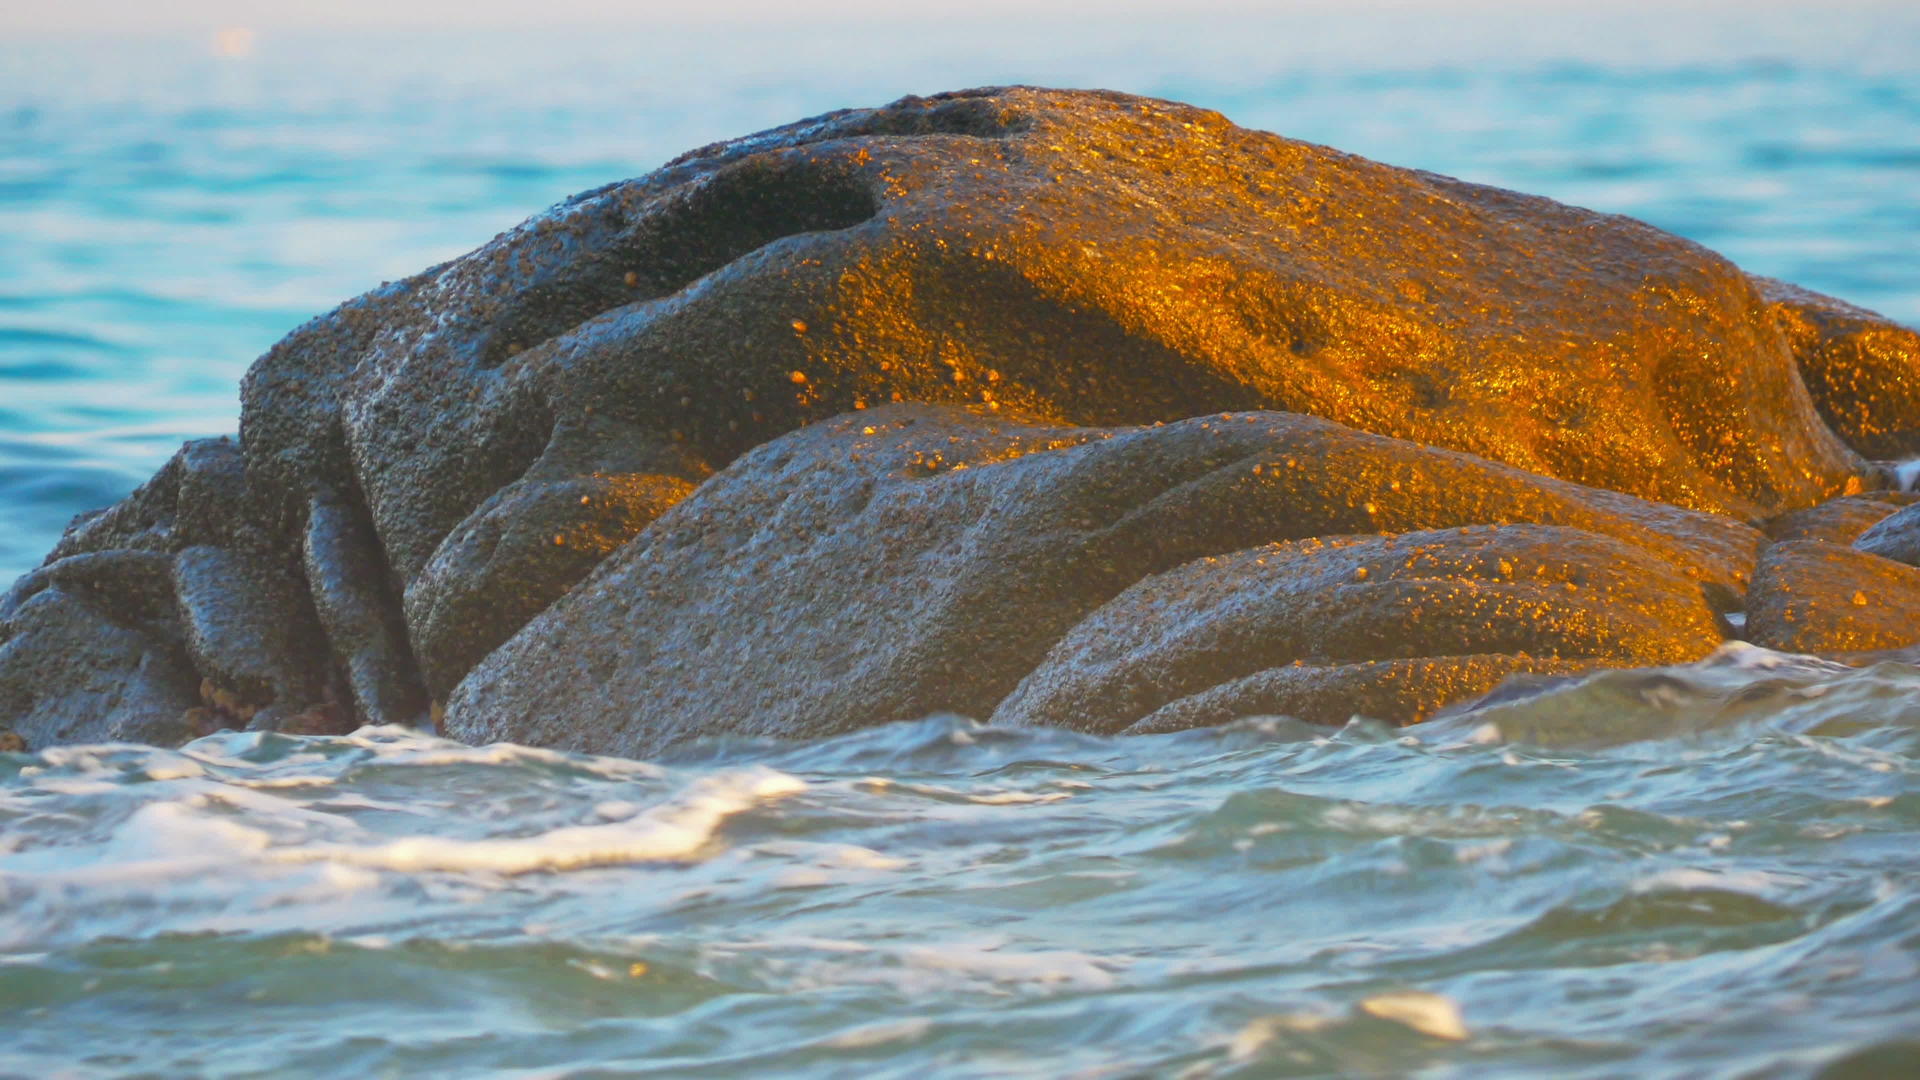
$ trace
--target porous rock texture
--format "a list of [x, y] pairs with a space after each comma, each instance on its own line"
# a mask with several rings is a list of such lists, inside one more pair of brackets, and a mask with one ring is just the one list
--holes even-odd
[[[1204, 109], [1111, 93], [1010, 88], [970, 91], [827, 115], [686, 154], [651, 174], [578, 195], [461, 258], [373, 291], [294, 331], [244, 381], [239, 439], [197, 442], [120, 506], [82, 520], [0, 604], [0, 719], [34, 743], [114, 737], [166, 742], [230, 722], [313, 731], [418, 719], [445, 701], [454, 733], [637, 752], [712, 730], [807, 734], [944, 708], [1029, 722], [1163, 725], [1206, 679], [1172, 678], [1153, 714], [1094, 717], [1043, 702], [1138, 700], [1121, 672], [1069, 674], [1076, 622], [1124, 600], [1144, 619], [1183, 619], [1192, 637], [1140, 637], [1136, 648], [1216, 658], [1208, 636], [1265, 635], [1294, 645], [1240, 649], [1206, 676], [1248, 678], [1297, 659], [1316, 674], [1178, 713], [1215, 719], [1240, 708], [1295, 708], [1331, 718], [1338, 695], [1408, 718], [1524, 667], [1657, 662], [1710, 647], [1714, 614], [1739, 611], [1768, 520], [1889, 485], [1883, 458], [1920, 450], [1920, 337], [1841, 301], [1747, 275], [1711, 252], [1643, 224], [1242, 129]], [[1251, 564], [1149, 586], [1184, 561], [1311, 537], [1433, 531], [1434, 567], [1377, 583], [1446, 593], [1430, 605], [1379, 593], [1353, 609], [1375, 632], [1314, 644], [1309, 594], [1342, 568], [1387, 573], [1349, 541], [1300, 546]], [[1214, 476], [1195, 418], [1225, 412], [1242, 459], [1337, 444], [1372, 477], [1439, 469], [1452, 480], [1406, 501], [1328, 468], [1259, 496], [1218, 479], [1187, 490], [1167, 478]], [[1201, 616], [1177, 598], [1190, 587], [1262, 614]], [[1537, 583], [1480, 582], [1486, 559], [1541, 569]], [[1523, 608], [1559, 629], [1465, 632], [1464, 622], [1505, 623]], [[908, 541], [937, 535], [998, 553], [980, 562]], [[746, 720], [724, 690], [746, 679], [766, 711]], [[1499, 523], [1548, 526], [1495, 539], [1444, 531]], [[864, 418], [893, 401], [975, 409]], [[1124, 507], [1163, 523], [1153, 534], [1114, 530]], [[1020, 593], [1008, 614], [960, 585]], [[879, 552], [815, 532], [891, 538]], [[878, 464], [920, 454], [926, 478]], [[920, 525], [874, 515], [913, 502]], [[720, 559], [726, 544], [750, 544], [751, 564]]]
[[1902, 509], [1891, 509], [1878, 515], [1863, 529], [1842, 541], [1850, 540], [1855, 549], [1912, 566], [1920, 566], [1920, 507], [1909, 505]]
[[1916, 497], [1912, 492], [1883, 490], [1857, 495], [1838, 497], [1808, 508], [1773, 517], [1764, 524], [1768, 536], [1774, 541], [1819, 540], [1846, 545], [1864, 539], [1866, 534], [1877, 529], [1892, 516], [1901, 520], [1911, 520], [1910, 516], [1900, 515], [1901, 510], [1912, 505]]
[[1759, 564], [1747, 617], [1747, 635], [1754, 643], [1785, 651], [1833, 656], [1898, 650], [1920, 644], [1920, 569], [1851, 547], [1816, 541], [1793, 541], [1770, 545]]
[[[1073, 652], [1085, 632], [1096, 652], [1137, 634], [1158, 635], [1136, 675], [1164, 689], [1303, 662], [1333, 668], [1384, 658], [1429, 657], [1426, 669], [1398, 674], [1397, 718], [1413, 718], [1514, 671], [1696, 660], [1722, 640], [1714, 612], [1740, 603], [1761, 538], [1757, 531], [1725, 517], [1682, 510], [1287, 413], [1218, 414], [1157, 426], [1102, 430], [1041, 425], [948, 406], [896, 405], [819, 424], [758, 447], [698, 490], [502, 647], [455, 690], [446, 726], [467, 740], [511, 739], [602, 752], [651, 753], [696, 735], [800, 736], [948, 711], [1018, 722], [1124, 727], [1132, 705], [1034, 685], [1089, 677], [1089, 661]], [[1241, 614], [1262, 627], [1233, 657], [1187, 647], [1173, 623]], [[1398, 548], [1352, 536], [1491, 523], [1540, 522], [1557, 528], [1412, 535]], [[1337, 680], [1286, 711], [1320, 720], [1357, 711]], [[1324, 536], [1351, 538], [1268, 553], [1270, 541]], [[1239, 551], [1227, 566], [1189, 561]], [[1182, 599], [1217, 613], [1172, 612]]]

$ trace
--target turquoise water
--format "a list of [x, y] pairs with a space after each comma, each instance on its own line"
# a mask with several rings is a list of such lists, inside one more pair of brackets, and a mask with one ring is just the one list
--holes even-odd
[[[1846, 672], [1744, 649], [1690, 671], [1615, 677], [1477, 717], [1394, 730], [1357, 723], [1335, 732], [1267, 718], [1217, 730], [1131, 739], [984, 728], [954, 717], [880, 728], [813, 745], [717, 744], [659, 764], [444, 742], [392, 728], [336, 738], [219, 734], [175, 751], [99, 746], [0, 758], [0, 1070], [12, 1075], [268, 1076], [1227, 1076], [1898, 1077], [1919, 1071], [1920, 941], [1920, 668]], [[1627, 740], [1559, 746], [1573, 717], [1599, 711]]]
[[[1689, 670], [1613, 677], [1413, 730], [1306, 731], [1282, 720], [1141, 740], [1000, 731], [942, 717], [806, 746], [715, 744], [666, 763], [583, 758], [512, 747], [468, 749], [389, 729], [329, 740], [221, 734], [172, 752], [113, 746], [0, 757], [0, 1074], [112, 1076], [1272, 1076], [1281, 1075], [1879, 1077], [1919, 1072], [1920, 985], [1920, 668], [1850, 672], [1746, 649]], [[1827, 15], [1711, 7], [1687, 16], [1349, 16], [1017, 26], [991, 23], [518, 34], [262, 35], [250, 57], [215, 57], [204, 38], [0, 38], [0, 577], [35, 564], [71, 515], [118, 498], [188, 438], [233, 430], [238, 376], [279, 335], [343, 298], [461, 252], [569, 193], [643, 171], [686, 148], [835, 107], [992, 81], [1108, 86], [1209, 104], [1245, 124], [1651, 220], [1769, 273], [1920, 323], [1920, 18], [1888, 6]]]

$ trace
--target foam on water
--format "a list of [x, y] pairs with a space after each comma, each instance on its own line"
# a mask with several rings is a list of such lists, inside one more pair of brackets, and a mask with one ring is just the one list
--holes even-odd
[[606, 824], [565, 827], [523, 837], [460, 842], [431, 836], [411, 837], [370, 846], [327, 844], [282, 849], [273, 853], [277, 860], [291, 862], [321, 862], [404, 871], [487, 871], [508, 874], [575, 869], [629, 862], [661, 861], [693, 857], [711, 842], [719, 825], [729, 817], [764, 801], [806, 790], [803, 782], [779, 772], [760, 770], [705, 778], [667, 802], [640, 812], [628, 820]]
[[1894, 471], [1900, 491], [1916, 491], [1916, 485], [1920, 485], [1920, 459], [1901, 461], [1895, 467]]

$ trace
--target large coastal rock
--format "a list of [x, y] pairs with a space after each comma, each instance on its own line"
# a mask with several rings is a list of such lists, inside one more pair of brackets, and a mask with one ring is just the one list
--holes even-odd
[[[364, 721], [411, 721], [451, 699], [462, 731], [616, 747], [560, 728], [601, 725], [606, 717], [519, 714], [529, 729], [475, 713], [501, 690], [530, 619], [544, 640], [585, 641], [596, 607], [572, 597], [665, 542], [648, 530], [693, 496], [718, 521], [721, 492], [763, 492], [768, 459], [745, 454], [788, 432], [902, 401], [997, 410], [1036, 440], [1153, 445], [1154, 468], [1191, 467], [1172, 437], [1119, 430], [1234, 410], [1308, 415], [1389, 440], [1368, 454], [1415, 464], [1434, 447], [1484, 458], [1477, 465], [1681, 507], [1741, 528], [1889, 485], [1881, 458], [1920, 449], [1913, 391], [1920, 341], [1910, 330], [1827, 297], [1748, 276], [1712, 252], [1643, 224], [1238, 128], [1211, 111], [1125, 95], [1018, 88], [971, 91], [828, 115], [690, 153], [647, 176], [581, 194], [461, 258], [367, 294], [297, 330], [258, 362], [244, 381], [239, 441], [196, 444], [124, 504], [82, 521], [0, 605], [0, 719], [35, 742], [98, 737], [171, 738], [227, 722], [323, 731]], [[831, 720], [859, 724], [928, 708], [989, 713], [1081, 616], [1183, 559], [1305, 537], [1528, 521], [1639, 543], [1593, 523], [1480, 504], [1443, 486], [1420, 513], [1343, 519], [1202, 499], [1188, 527], [1217, 534], [1059, 589], [1015, 648], [988, 643], [973, 600], [887, 623], [885, 633], [999, 657], [974, 683], [904, 666], [886, 701]], [[1622, 625], [1614, 638], [1507, 638], [1465, 677], [1395, 699], [1415, 713], [1526, 659], [1625, 664], [1667, 655]], [[1725, 553], [1667, 542], [1649, 559], [1699, 585], [1709, 610], [1737, 611], [1747, 579]], [[1690, 650], [1705, 623], [1664, 584], [1615, 584]], [[1091, 495], [1043, 490], [1070, 446], [1007, 469], [1038, 506], [1089, 507]], [[685, 698], [651, 731], [695, 735], [732, 706]], [[706, 605], [760, 605], [811, 585], [775, 578], [762, 591], [705, 584]], [[1351, 666], [1468, 647], [1439, 638], [1396, 658], [1334, 650], [1319, 660]], [[654, 669], [597, 645], [583, 679]], [[1283, 621], [1317, 569], [1262, 599]], [[1308, 507], [1355, 491], [1330, 478], [1289, 495]], [[820, 556], [807, 572], [823, 579], [863, 572], [850, 548], [844, 567]], [[796, 714], [762, 728], [805, 735], [824, 713]], [[1041, 519], [1011, 516], [993, 527], [1055, 538]], [[1868, 523], [1875, 499], [1818, 520]], [[678, 657], [692, 685], [706, 660], [697, 648]], [[627, 640], [632, 657], [660, 655], [664, 642]], [[844, 620], [808, 633], [881, 633]], [[1612, 547], [1568, 540], [1591, 561]], [[1532, 552], [1560, 533], [1510, 541]], [[793, 665], [795, 685], [827, 675]]]

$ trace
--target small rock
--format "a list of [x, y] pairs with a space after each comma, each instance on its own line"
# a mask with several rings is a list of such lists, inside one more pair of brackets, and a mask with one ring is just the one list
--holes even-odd
[[1854, 548], [1816, 541], [1795, 541], [1771, 545], [1761, 556], [1748, 600], [1746, 638], [1753, 643], [1784, 651], [1830, 656], [1901, 649], [1920, 644], [1920, 621], [1913, 616], [1920, 608], [1920, 569]]
[[1852, 542], [1854, 549], [1911, 566], [1920, 566], [1920, 505], [1912, 505], [1884, 517], [1858, 535]]

